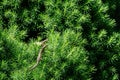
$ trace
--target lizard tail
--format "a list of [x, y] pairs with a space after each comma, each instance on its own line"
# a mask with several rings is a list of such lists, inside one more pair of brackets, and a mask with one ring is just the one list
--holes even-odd
[[29, 69], [32, 70], [36, 68], [39, 62], [38, 62]]

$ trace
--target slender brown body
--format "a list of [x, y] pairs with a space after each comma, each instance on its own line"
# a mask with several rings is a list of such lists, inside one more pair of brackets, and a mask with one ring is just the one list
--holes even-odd
[[37, 57], [37, 61], [35, 65], [30, 68], [30, 70], [32, 70], [37, 67], [37, 66], [39, 63], [41, 59], [41, 57], [45, 47], [48, 46], [44, 43], [49, 39], [45, 39], [45, 40], [39, 43], [42, 47], [39, 52]]

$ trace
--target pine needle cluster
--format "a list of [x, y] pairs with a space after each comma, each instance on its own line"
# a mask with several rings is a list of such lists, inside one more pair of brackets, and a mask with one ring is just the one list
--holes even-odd
[[[120, 38], [120, 9], [120, 0], [1, 0], [0, 3], [0, 80], [119, 80], [120, 78]], [[31, 71], [29, 67], [36, 63], [36, 59], [40, 49], [43, 47], [36, 44], [45, 39], [49, 40], [45, 43], [47, 45], [42, 53], [42, 56], [37, 67]]]

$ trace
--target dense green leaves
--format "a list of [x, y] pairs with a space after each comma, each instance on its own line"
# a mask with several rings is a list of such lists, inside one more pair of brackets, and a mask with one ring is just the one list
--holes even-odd
[[[0, 80], [58, 80], [119, 80], [120, 71], [119, 66], [120, 68], [120, 27], [119, 29], [120, 23], [120, 18], [119, 20], [120, 14], [119, 8], [120, 0], [113, 1], [115, 0], [1, 0], [0, 3]], [[32, 65], [36, 62], [36, 58], [41, 47], [41, 46], [35, 44], [35, 43], [45, 39], [48, 38], [47, 46], [42, 54], [42, 59], [36, 68], [32, 71], [29, 70]]]

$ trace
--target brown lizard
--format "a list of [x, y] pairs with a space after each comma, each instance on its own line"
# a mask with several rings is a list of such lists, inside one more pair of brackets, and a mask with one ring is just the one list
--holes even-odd
[[46, 39], [41, 42], [37, 43], [37, 44], [42, 46], [42, 47], [39, 52], [37, 57], [37, 61], [36, 64], [35, 64], [29, 69], [31, 70], [35, 69], [39, 63], [41, 59], [41, 57], [45, 47], [48, 46], [44, 43], [49, 40], [47, 39]]

